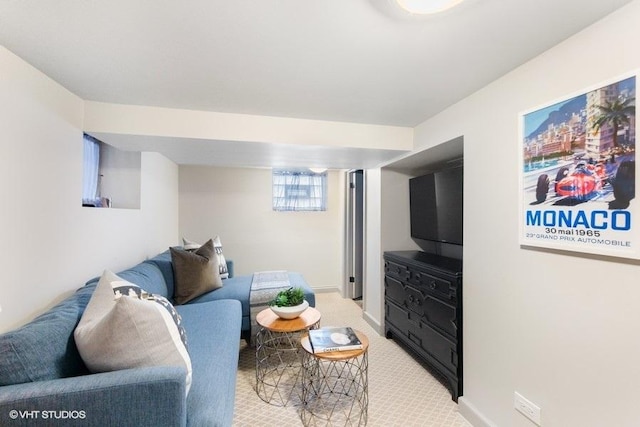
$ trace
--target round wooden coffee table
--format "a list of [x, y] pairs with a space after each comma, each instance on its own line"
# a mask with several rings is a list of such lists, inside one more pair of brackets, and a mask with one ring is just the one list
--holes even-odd
[[368, 408], [368, 353], [369, 341], [365, 334], [359, 331], [354, 331], [363, 345], [363, 349], [320, 353], [314, 353], [307, 334], [301, 338], [301, 345], [303, 349], [302, 366], [302, 409], [301, 416], [304, 425], [346, 425], [355, 426], [366, 425]]
[[279, 318], [270, 308], [261, 311], [256, 317], [256, 321], [261, 327], [256, 336], [256, 391], [260, 398], [266, 402], [278, 406], [285, 406], [291, 401], [296, 404], [300, 402], [300, 394], [299, 379], [301, 370], [300, 341], [301, 335], [310, 329], [314, 329], [319, 326], [321, 315], [317, 309], [309, 307], [297, 318], [288, 320]]

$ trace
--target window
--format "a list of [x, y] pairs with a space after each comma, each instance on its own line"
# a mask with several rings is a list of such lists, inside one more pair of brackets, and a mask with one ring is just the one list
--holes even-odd
[[83, 138], [84, 147], [83, 152], [83, 189], [82, 202], [83, 206], [100, 206], [99, 180], [100, 176], [100, 141], [84, 133]]
[[327, 172], [317, 173], [307, 169], [273, 169], [272, 175], [273, 211], [326, 211]]
[[86, 207], [109, 207], [129, 209], [139, 209], [141, 197], [141, 152], [120, 150], [84, 133], [83, 141], [84, 145], [83, 156], [83, 184], [82, 205]]

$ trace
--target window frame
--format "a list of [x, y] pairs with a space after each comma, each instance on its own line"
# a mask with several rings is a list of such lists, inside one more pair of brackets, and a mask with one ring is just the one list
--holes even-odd
[[319, 172], [314, 172], [308, 169], [296, 169], [274, 168], [272, 171], [272, 210], [279, 212], [323, 212], [327, 210], [327, 191], [328, 175], [327, 171]]

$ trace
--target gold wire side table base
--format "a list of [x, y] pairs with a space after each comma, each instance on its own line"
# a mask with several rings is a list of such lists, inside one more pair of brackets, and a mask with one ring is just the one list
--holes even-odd
[[263, 401], [276, 406], [286, 406], [290, 403], [299, 405], [301, 401], [300, 388], [301, 365], [300, 346], [300, 337], [310, 329], [314, 329], [319, 326], [320, 314], [315, 308], [310, 307], [298, 318], [289, 320], [279, 319], [269, 308], [258, 314], [257, 320], [261, 327], [256, 337], [256, 392]]
[[302, 338], [301, 343], [304, 350], [302, 354], [302, 407], [301, 416], [304, 426], [363, 426], [367, 425], [368, 409], [368, 340], [361, 332], [355, 331], [365, 347], [361, 350], [314, 354], [308, 342], [308, 335]]

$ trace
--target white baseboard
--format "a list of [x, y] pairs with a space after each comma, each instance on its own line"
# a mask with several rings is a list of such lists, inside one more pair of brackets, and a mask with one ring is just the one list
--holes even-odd
[[314, 287], [312, 288], [315, 293], [329, 293], [336, 292], [340, 293], [340, 289], [337, 287]]
[[366, 312], [364, 310], [363, 313], [363, 317], [366, 322], [375, 330], [377, 331], [379, 335], [383, 336], [384, 334], [384, 327]]
[[[373, 318], [367, 312], [363, 311], [363, 318], [379, 335], [383, 336], [385, 332], [384, 330], [384, 326], [382, 325]], [[313, 291], [316, 293], [324, 293], [337, 292], [341, 294], [344, 299], [344, 295], [340, 292], [342, 291], [337, 287], [313, 287]]]
[[477, 427], [496, 427], [496, 425], [494, 424], [483, 414], [464, 396], [460, 396], [458, 400], [458, 411], [472, 426]]

